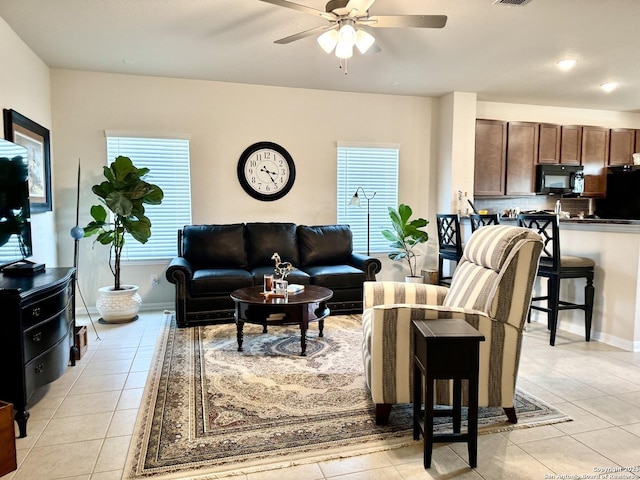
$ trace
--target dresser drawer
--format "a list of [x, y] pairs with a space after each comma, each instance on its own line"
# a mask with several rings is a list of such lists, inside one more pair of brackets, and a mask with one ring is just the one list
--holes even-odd
[[57, 315], [65, 309], [66, 309], [73, 292], [73, 287], [70, 283], [47, 292], [42, 297], [34, 299], [33, 301], [25, 304], [22, 309], [23, 323], [23, 328], [28, 329], [48, 319]]
[[68, 336], [66, 336], [48, 351], [28, 362], [25, 367], [25, 384], [27, 395], [30, 396], [36, 389], [49, 383], [58, 378], [65, 370], [69, 362], [70, 356], [70, 346]]
[[24, 355], [24, 361], [27, 363], [37, 356], [45, 352], [60, 341], [61, 339], [69, 334], [70, 325], [73, 317], [71, 302], [68, 302], [65, 309], [53, 317], [30, 328], [24, 331], [23, 335]]

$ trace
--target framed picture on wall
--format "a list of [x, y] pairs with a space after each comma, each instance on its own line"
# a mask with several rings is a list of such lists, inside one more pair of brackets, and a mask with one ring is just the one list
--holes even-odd
[[50, 139], [49, 130], [15, 111], [10, 109], [4, 109], [4, 131], [5, 139], [26, 148], [28, 152], [28, 159], [30, 207], [32, 213], [52, 211], [50, 160]]

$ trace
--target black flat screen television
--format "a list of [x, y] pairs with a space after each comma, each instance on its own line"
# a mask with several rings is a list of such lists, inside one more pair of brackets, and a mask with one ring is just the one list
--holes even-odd
[[32, 246], [29, 195], [27, 155], [26, 148], [5, 140], [0, 140], [0, 270], [4, 270], [6, 266], [24, 261], [33, 254]]

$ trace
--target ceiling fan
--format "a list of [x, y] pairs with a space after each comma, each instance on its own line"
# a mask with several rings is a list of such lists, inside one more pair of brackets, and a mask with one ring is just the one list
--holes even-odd
[[324, 11], [291, 2], [287, 0], [260, 0], [267, 3], [296, 10], [322, 18], [328, 21], [330, 25], [319, 26], [275, 41], [276, 44], [286, 44], [318, 33], [325, 32], [316, 39], [326, 53], [330, 53], [335, 49], [336, 56], [346, 60], [352, 56], [354, 45], [363, 54], [375, 43], [374, 37], [365, 30], [356, 28], [360, 26], [375, 28], [441, 28], [445, 26], [447, 19], [446, 15], [396, 15], [370, 16], [368, 11], [376, 0], [329, 0]]

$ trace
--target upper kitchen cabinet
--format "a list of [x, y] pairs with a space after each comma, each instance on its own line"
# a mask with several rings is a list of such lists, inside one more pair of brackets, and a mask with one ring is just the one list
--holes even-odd
[[539, 124], [527, 122], [508, 122], [507, 133], [506, 178], [506, 195], [531, 195], [535, 194], [535, 165], [538, 160], [539, 136]]
[[561, 138], [559, 163], [566, 165], [580, 165], [581, 159], [582, 137], [582, 126], [574, 125], [563, 125], [561, 128]]
[[506, 168], [507, 134], [507, 122], [494, 120], [486, 120], [476, 119], [475, 152], [474, 195], [479, 196], [489, 196], [504, 195], [505, 190]]
[[556, 164], [560, 163], [561, 131], [562, 130], [560, 125], [548, 124], [540, 124], [539, 129], [538, 163], [543, 164]]
[[608, 165], [627, 165], [632, 164], [632, 154], [634, 153], [634, 149], [636, 137], [636, 130], [632, 129], [618, 128], [610, 129], [610, 144]]
[[606, 190], [606, 173], [605, 168], [609, 160], [610, 130], [607, 128], [591, 126], [584, 126], [582, 129], [582, 140], [581, 163], [584, 168], [584, 189], [583, 196], [587, 197], [600, 198], [604, 197]]

